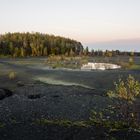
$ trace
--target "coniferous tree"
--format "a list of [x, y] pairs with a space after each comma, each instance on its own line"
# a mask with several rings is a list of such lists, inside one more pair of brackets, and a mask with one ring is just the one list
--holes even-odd
[[83, 48], [82, 44], [79, 42], [67, 38], [45, 34], [37, 33], [6, 33], [8, 34], [0, 35], [0, 55], [9, 55], [13, 57], [17, 57], [36, 56], [47, 56], [52, 54], [59, 55], [64, 55], [67, 53], [69, 54], [72, 47], [74, 53], [78, 55]]

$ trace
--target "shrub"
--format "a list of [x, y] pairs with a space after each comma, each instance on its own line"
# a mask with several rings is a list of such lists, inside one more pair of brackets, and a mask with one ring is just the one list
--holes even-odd
[[135, 100], [136, 97], [140, 95], [140, 83], [133, 78], [135, 77], [133, 77], [130, 75], [129, 75], [126, 81], [124, 81], [121, 79], [120, 78], [118, 83], [115, 83], [115, 90], [111, 91], [108, 91], [107, 95], [112, 98], [113, 97], [118, 98], [120, 99], [128, 102], [131, 103]]
[[130, 75], [129, 75], [127, 79], [124, 82], [121, 78], [116, 84], [115, 82], [115, 89], [113, 90], [108, 91], [107, 94], [112, 100], [113, 98], [113, 105], [110, 105], [106, 108], [100, 111], [101, 112], [93, 111], [91, 112], [91, 116], [90, 118], [91, 124], [96, 125], [94, 124], [98, 125], [103, 126], [112, 130], [119, 129], [123, 129], [125, 128], [130, 129], [128, 128], [140, 129], [140, 126], [139, 115], [136, 114], [140, 112], [135, 112], [136, 108], [136, 100], [137, 98], [140, 94], [140, 84], [135, 78]]
[[134, 104], [136, 99], [140, 94], [140, 83], [136, 80], [135, 79], [135, 78], [130, 75], [129, 75], [127, 79], [125, 80], [127, 81], [124, 81], [121, 79], [120, 78], [118, 83], [115, 83], [115, 89], [111, 91], [108, 91], [107, 95], [111, 98], [113, 98], [117, 99], [116, 102], [117, 100], [116, 107], [114, 108], [118, 109], [119, 113], [120, 119], [126, 123], [128, 127], [135, 126], [136, 126], [136, 125], [139, 120], [138, 116], [137, 118], [137, 113], [140, 113], [138, 112], [134, 112], [135, 108], [135, 106]]
[[131, 57], [129, 59], [129, 63], [130, 67], [132, 65], [134, 65], [134, 59], [135, 58]]
[[12, 80], [16, 78], [16, 72], [10, 72], [8, 76], [10, 80]]

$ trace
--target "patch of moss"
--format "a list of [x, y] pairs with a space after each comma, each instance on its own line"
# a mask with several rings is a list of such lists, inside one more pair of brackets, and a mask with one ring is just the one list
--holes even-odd
[[0, 128], [4, 128], [5, 126], [5, 124], [1, 122], [0, 123]]
[[89, 127], [90, 126], [88, 122], [86, 121], [77, 121], [63, 120], [53, 120], [43, 119], [39, 119], [35, 121], [36, 124], [45, 125], [55, 125], [67, 127], [77, 126], [78, 127]]

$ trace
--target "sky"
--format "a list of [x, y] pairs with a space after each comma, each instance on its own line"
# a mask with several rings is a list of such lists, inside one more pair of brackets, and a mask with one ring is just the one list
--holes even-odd
[[0, 33], [2, 34], [8, 32], [39, 32], [51, 34], [58, 35], [71, 38], [79, 41], [85, 46], [89, 46], [89, 48], [98, 49], [111, 49], [109, 50], [116, 49], [125, 50], [140, 51], [140, 0], [0, 0]]

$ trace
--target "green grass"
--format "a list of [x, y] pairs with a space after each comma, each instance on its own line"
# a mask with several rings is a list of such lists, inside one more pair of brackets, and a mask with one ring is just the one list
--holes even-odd
[[135, 65], [130, 66], [130, 69], [133, 70], [140, 70], [140, 65], [133, 64]]
[[90, 126], [87, 121], [77, 121], [63, 120], [49, 120], [44, 118], [42, 119], [37, 119], [35, 122], [35, 124], [44, 125], [55, 125], [67, 127], [71, 127], [75, 126], [80, 127], [89, 127]]
[[5, 126], [5, 124], [1, 122], [0, 123], [0, 128], [4, 128]]
[[[43, 118], [44, 119], [38, 119], [33, 122], [33, 124], [36, 124], [44, 126], [51, 125], [55, 125], [65, 127], [81, 127], [79, 128], [83, 127], [86, 128], [94, 126], [99, 126], [107, 129], [111, 132], [112, 131], [129, 129], [130, 127], [128, 126], [126, 121], [120, 121], [122, 120], [118, 121], [120, 120], [117, 121], [108, 119], [109, 120], [99, 119], [101, 118], [96, 118], [90, 119], [86, 121], [79, 121], [63, 120], [51, 120]], [[133, 127], [132, 128], [136, 130], [140, 130], [140, 128], [136, 127], [138, 128]]]

